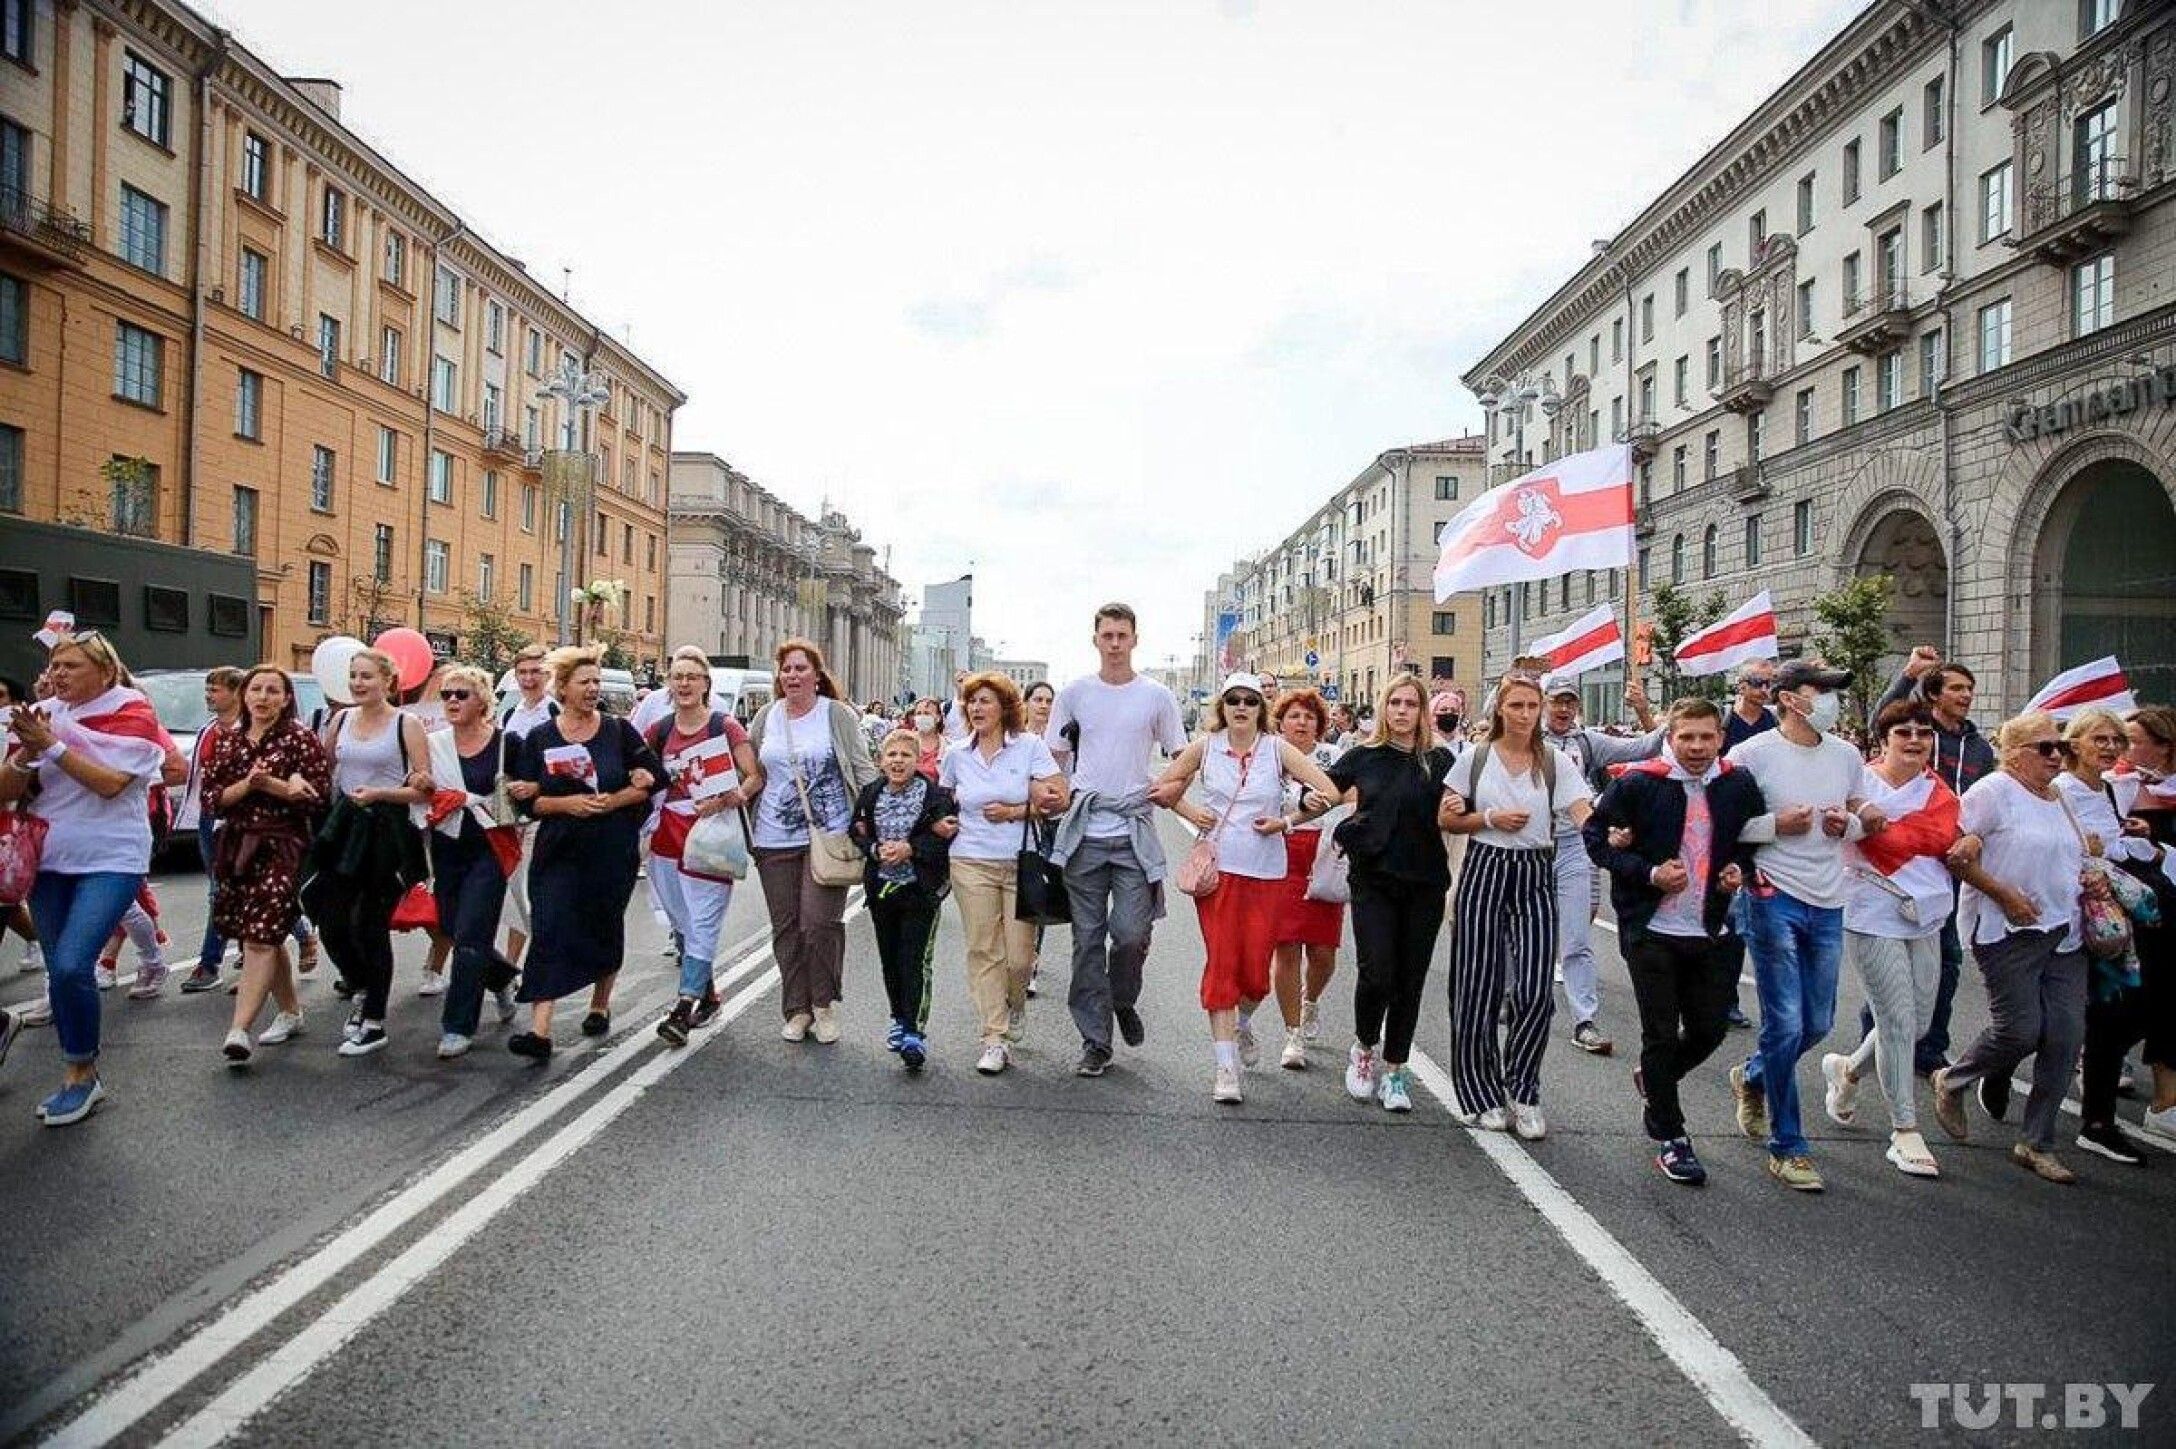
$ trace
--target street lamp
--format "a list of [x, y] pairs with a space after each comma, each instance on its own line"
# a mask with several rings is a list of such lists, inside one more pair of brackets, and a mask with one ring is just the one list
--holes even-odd
[[[1564, 403], [1551, 374], [1545, 373], [1538, 382], [1528, 374], [1509, 381], [1496, 374], [1487, 379], [1477, 397], [1487, 417], [1487, 435], [1493, 444], [1497, 414], [1509, 417], [1514, 432], [1514, 466], [1521, 472], [1532, 465], [1524, 443], [1524, 427], [1529, 410], [1538, 402], [1545, 419], [1554, 420]], [[1525, 586], [1514, 589], [1510, 611], [1511, 655], [1516, 658], [1522, 644]]]
[[[572, 425], [574, 447], [561, 452], [576, 455], [587, 465], [588, 414], [610, 400], [606, 381], [587, 370], [571, 351], [561, 354], [558, 373], [535, 392], [537, 401], [560, 400]], [[561, 646], [571, 642], [572, 547], [576, 532], [571, 515], [560, 532], [560, 552], [557, 598], [557, 638]], [[564, 463], [549, 479], [554, 503], [571, 514], [578, 495], [581, 521], [586, 528], [590, 511], [590, 489], [594, 481], [587, 466], [581, 467], [579, 488], [572, 486]]]

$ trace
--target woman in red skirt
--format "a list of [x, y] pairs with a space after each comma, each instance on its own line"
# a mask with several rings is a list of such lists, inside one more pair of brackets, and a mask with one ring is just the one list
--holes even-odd
[[[1320, 822], [1301, 815], [1301, 785], [1288, 781], [1281, 805], [1285, 824], [1286, 865], [1275, 925], [1272, 981], [1286, 1033], [1279, 1065], [1296, 1071], [1307, 1066], [1306, 1046], [1319, 1037], [1319, 1001], [1332, 976], [1344, 931], [1344, 904], [1306, 899], [1307, 883], [1327, 834]], [[1271, 709], [1272, 726], [1282, 739], [1326, 772], [1342, 751], [1324, 740], [1329, 724], [1328, 706], [1313, 689], [1303, 689], [1279, 695]], [[1238, 1036], [1244, 1050], [1253, 1038], [1250, 1018], [1241, 1016]]]
[[[1288, 779], [1330, 798], [1339, 793], [1326, 774], [1308, 757], [1262, 727], [1266, 701], [1262, 683], [1252, 674], [1234, 673], [1205, 712], [1206, 735], [1185, 747], [1156, 786], [1157, 799], [1174, 799], [1173, 810], [1214, 841], [1220, 882], [1212, 893], [1195, 898], [1206, 954], [1199, 996], [1209, 1021], [1216, 1063], [1211, 1096], [1219, 1103], [1241, 1102], [1240, 1077], [1252, 1054], [1242, 1052], [1237, 1023], [1266, 997], [1286, 866], [1282, 804]], [[1188, 801], [1179, 793], [1198, 777], [1200, 798]]]

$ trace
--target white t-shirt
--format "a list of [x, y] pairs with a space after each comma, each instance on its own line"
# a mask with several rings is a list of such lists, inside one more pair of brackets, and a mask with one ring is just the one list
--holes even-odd
[[796, 723], [782, 701], [772, 704], [759, 756], [766, 784], [757, 798], [752, 846], [790, 850], [810, 844], [809, 820], [795, 776], [796, 756], [816, 822], [825, 830], [843, 831], [850, 822], [853, 802], [834, 750], [828, 710], [818, 707]]
[[160, 777], [166, 752], [161, 744], [128, 734], [87, 729], [78, 720], [105, 720], [133, 702], [148, 716], [149, 707], [138, 692], [120, 685], [74, 708], [54, 699], [44, 705], [57, 740], [94, 762], [124, 773], [128, 780], [118, 793], [105, 799], [69, 775], [57, 760], [37, 763], [40, 791], [25, 807], [51, 824], [39, 863], [39, 870], [71, 874], [112, 873], [139, 875], [148, 871], [152, 840], [148, 811], [148, 790]]
[[[1864, 936], [1910, 940], [1938, 934], [1953, 908], [1951, 875], [1940, 857], [1915, 856], [1884, 878], [1853, 845], [1846, 854], [1851, 872], [1845, 910], [1845, 929]], [[1930, 781], [1923, 776], [1892, 789], [1878, 773], [1868, 770], [1866, 800], [1879, 806], [1892, 823], [1922, 805]], [[1912, 902], [1907, 910], [1905, 896]]]
[[503, 728], [512, 738], [521, 738], [553, 717], [554, 711], [553, 701], [547, 693], [533, 706], [524, 703], [518, 695], [510, 709], [505, 712]]
[[[1481, 770], [1474, 798], [1466, 802], [1470, 813], [1527, 811], [1527, 824], [1517, 833], [1489, 827], [1471, 834], [1472, 841], [1508, 849], [1530, 850], [1550, 848], [1555, 842], [1560, 828], [1569, 829], [1570, 807], [1577, 802], [1591, 800], [1592, 792], [1585, 778], [1563, 758], [1555, 760], [1554, 810], [1538, 768], [1514, 776], [1505, 769], [1500, 752], [1493, 748]], [[1456, 759], [1445, 781], [1446, 789], [1464, 795], [1470, 778], [1470, 753], [1476, 746], [1469, 745]]]
[[1023, 829], [1021, 821], [992, 822], [984, 818], [983, 809], [988, 804], [1021, 805], [1028, 801], [1031, 781], [1061, 773], [1045, 742], [1034, 735], [1011, 735], [993, 758], [986, 760], [971, 739], [945, 750], [939, 769], [939, 783], [954, 793], [958, 808], [959, 829], [950, 846], [951, 858], [984, 861], [1012, 861], [1022, 847]]
[[[1766, 803], [1766, 812], [1749, 823], [1741, 838], [1756, 843], [1756, 867], [1774, 885], [1798, 901], [1819, 908], [1842, 908], [1849, 894], [1844, 844], [1863, 835], [1863, 826], [1854, 814], [1842, 838], [1828, 836], [1821, 824], [1822, 809], [1869, 798], [1875, 785], [1858, 751], [1835, 735], [1825, 735], [1812, 747], [1795, 743], [1779, 728], [1749, 738], [1729, 751], [1727, 758], [1750, 773]], [[1811, 806], [1814, 818], [1805, 833], [1785, 837], [1774, 834], [1774, 815], [1801, 805]]]
[[[1326, 773], [1343, 752], [1340, 745], [1325, 742], [1316, 744], [1307, 756], [1310, 760]], [[1281, 813], [1292, 814], [1298, 811], [1304, 788], [1297, 780], [1287, 780], [1282, 793]], [[1325, 825], [1324, 817], [1319, 817], [1294, 827], [1294, 830], [1322, 830]]]
[[[1073, 680], [1058, 693], [1047, 734], [1061, 737], [1068, 722], [1079, 725], [1079, 743], [1071, 776], [1073, 787], [1110, 797], [1148, 788], [1154, 778], [1149, 751], [1160, 744], [1166, 755], [1177, 755], [1187, 742], [1177, 700], [1163, 684], [1141, 674], [1121, 685], [1112, 685], [1093, 675]], [[1100, 814], [1091, 818], [1088, 834], [1093, 838], [1122, 838], [1128, 833], [1124, 819]]]
[[[2084, 848], [2060, 800], [2038, 798], [2007, 773], [1996, 770], [1969, 787], [1962, 798], [1961, 829], [1982, 839], [1981, 867], [1991, 878], [2023, 893], [2035, 906], [2033, 928], [2062, 931], [2060, 951], [2077, 950], [2081, 943], [2078, 902]], [[2013, 931], [1999, 905], [1967, 883], [1960, 896], [1960, 923], [1975, 944], [1995, 944]]]
[[1277, 814], [1284, 787], [1280, 739], [1267, 735], [1259, 736], [1250, 759], [1244, 762], [1230, 750], [1227, 733], [1217, 732], [1205, 738], [1200, 766], [1201, 805], [1220, 818], [1216, 847], [1219, 870], [1252, 879], [1283, 879], [1289, 862], [1281, 834], [1263, 835], [1253, 829], [1253, 821]]

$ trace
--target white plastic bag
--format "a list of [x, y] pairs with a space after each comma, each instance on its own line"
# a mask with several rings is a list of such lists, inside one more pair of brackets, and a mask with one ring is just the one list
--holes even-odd
[[750, 863], [747, 841], [738, 810], [727, 809], [698, 819], [690, 829], [683, 848], [682, 869], [690, 874], [719, 879], [739, 880], [747, 875]]
[[1336, 826], [1352, 814], [1351, 806], [1338, 806], [1322, 818], [1319, 843], [1304, 892], [1304, 898], [1311, 901], [1344, 904], [1350, 902], [1349, 863], [1345, 854], [1336, 844], [1333, 833]]

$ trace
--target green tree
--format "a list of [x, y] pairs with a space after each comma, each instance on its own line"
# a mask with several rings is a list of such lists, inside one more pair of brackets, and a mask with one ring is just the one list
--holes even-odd
[[1727, 693], [1727, 683], [1723, 675], [1686, 676], [1677, 668], [1674, 650], [1686, 637], [1722, 617], [1729, 607], [1720, 591], [1713, 592], [1704, 600], [1696, 602], [1690, 593], [1670, 584], [1662, 584], [1654, 591], [1649, 611], [1660, 691], [1653, 700], [1658, 712], [1676, 699], [1690, 696], [1721, 701]]
[[1813, 646], [1830, 666], [1849, 671], [1856, 677], [1850, 700], [1851, 715], [1863, 730], [1867, 722], [1871, 702], [1879, 698], [1886, 684], [1875, 671], [1883, 658], [1892, 652], [1889, 618], [1894, 596], [1894, 579], [1885, 573], [1856, 577], [1830, 593], [1815, 596], [1813, 607], [1819, 630], [1813, 637]]
[[512, 664], [514, 655], [534, 641], [531, 636], [513, 624], [511, 612], [505, 605], [481, 598], [472, 591], [464, 589], [459, 595], [463, 617], [461, 639], [465, 659], [487, 671], [495, 679]]

